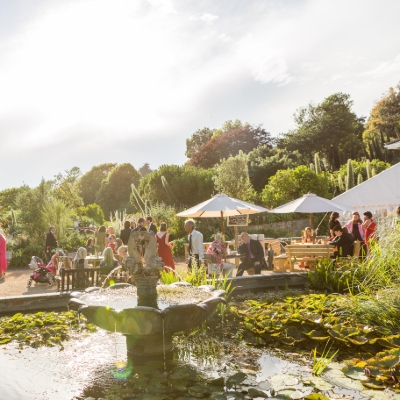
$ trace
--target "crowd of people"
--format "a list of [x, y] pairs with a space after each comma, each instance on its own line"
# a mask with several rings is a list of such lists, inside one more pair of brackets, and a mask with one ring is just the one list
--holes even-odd
[[[175, 270], [175, 265], [172, 253], [174, 242], [170, 240], [166, 222], [161, 222], [159, 232], [151, 216], [144, 218], [140, 218], [136, 221], [125, 221], [124, 226], [118, 238], [113, 226], [101, 226], [95, 230], [94, 236], [87, 239], [85, 246], [79, 248], [73, 261], [74, 268], [86, 268], [91, 266], [87, 259], [87, 255], [103, 255], [100, 267], [112, 269], [125, 263], [128, 253], [128, 241], [132, 232], [145, 231], [154, 233], [157, 242], [158, 252], [164, 264], [165, 271]], [[371, 242], [378, 239], [376, 235], [377, 224], [374, 220], [370, 211], [364, 212], [362, 220], [359, 212], [354, 211], [350, 220], [342, 226], [339, 220], [339, 213], [332, 212], [329, 222], [330, 239], [327, 244], [334, 246], [334, 258], [354, 256], [363, 257], [370, 253]], [[240, 236], [241, 242], [238, 248], [240, 262], [236, 276], [242, 276], [246, 270], [249, 274], [260, 274], [265, 265], [264, 248], [258, 240], [252, 240], [247, 232], [242, 232]], [[204, 262], [203, 235], [196, 229], [194, 220], [188, 219], [184, 224], [189, 246], [187, 264], [189, 270]], [[205, 253], [212, 256], [224, 276], [231, 277], [235, 265], [226, 261], [228, 254], [228, 243], [225, 242], [222, 234], [217, 233]], [[50, 226], [46, 236], [45, 250], [49, 260], [59, 245], [55, 234], [56, 226]], [[0, 228], [0, 280], [4, 279], [7, 267], [6, 252], [6, 239], [4, 233]], [[305, 227], [301, 243], [316, 243], [316, 233], [309, 227]], [[396, 211], [395, 224], [400, 224], [400, 205]]]
[[[327, 244], [335, 246], [334, 258], [341, 257], [356, 256], [363, 257], [369, 253], [372, 240], [376, 240], [376, 223], [372, 218], [372, 214], [369, 210], [363, 213], [363, 220], [361, 220], [359, 212], [355, 211], [352, 214], [352, 219], [350, 220], [342, 227], [339, 221], [339, 215], [337, 212], [333, 212], [330, 217], [329, 226], [331, 237], [329, 243]], [[357, 243], [359, 249], [358, 254], [354, 255], [354, 248]]]

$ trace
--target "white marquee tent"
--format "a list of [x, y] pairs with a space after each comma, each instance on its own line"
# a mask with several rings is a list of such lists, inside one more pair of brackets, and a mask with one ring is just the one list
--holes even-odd
[[386, 210], [388, 214], [392, 214], [400, 204], [400, 162], [390, 168], [334, 198], [333, 200], [341, 203], [350, 205], [359, 212], [371, 211], [373, 214], [377, 211]]

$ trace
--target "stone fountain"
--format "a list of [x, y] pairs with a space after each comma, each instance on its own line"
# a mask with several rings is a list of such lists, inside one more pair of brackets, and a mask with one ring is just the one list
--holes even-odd
[[[170, 305], [160, 310], [157, 301], [157, 286], [163, 267], [163, 263], [157, 252], [156, 236], [150, 232], [135, 232], [130, 235], [128, 246], [128, 257], [124, 266], [132, 278], [137, 289], [137, 306], [120, 310], [104, 305], [87, 305], [85, 301], [78, 298], [82, 295], [77, 293], [75, 298], [70, 300], [70, 307], [79, 311], [93, 324], [108, 331], [123, 333], [126, 337], [127, 349], [129, 353], [136, 355], [157, 355], [173, 350], [172, 338], [173, 334], [182, 331], [187, 331], [199, 325], [209, 317], [220, 303], [225, 301], [226, 292], [209, 286], [203, 288], [210, 292], [209, 298], [198, 303], [175, 304]], [[167, 286], [177, 287], [191, 285], [185, 282], [178, 282]], [[114, 289], [124, 288], [129, 285], [125, 284], [116, 285]], [[100, 288], [90, 288], [86, 292], [96, 291]]]

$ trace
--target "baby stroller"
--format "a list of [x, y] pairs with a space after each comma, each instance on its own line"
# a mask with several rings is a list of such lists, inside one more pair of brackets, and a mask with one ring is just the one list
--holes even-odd
[[64, 255], [64, 253], [58, 250], [52, 257], [50, 261], [46, 266], [42, 259], [36, 256], [32, 256], [31, 261], [29, 267], [34, 270], [28, 282], [27, 287], [30, 288], [33, 280], [37, 283], [47, 283], [50, 287], [54, 285], [58, 277], [55, 276], [56, 272], [55, 263], [55, 258], [59, 256]]

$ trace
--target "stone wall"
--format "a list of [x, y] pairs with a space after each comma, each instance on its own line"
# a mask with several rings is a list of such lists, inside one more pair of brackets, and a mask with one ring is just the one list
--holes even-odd
[[247, 227], [239, 227], [239, 232], [246, 231], [250, 233], [261, 233], [267, 231], [273, 231], [278, 233], [274, 236], [281, 236], [280, 233], [281, 231], [287, 232], [288, 236], [293, 236], [297, 237], [301, 236], [302, 232], [305, 227], [309, 226], [309, 219], [300, 219], [302, 220], [287, 221], [277, 222], [261, 225], [251, 225]]

